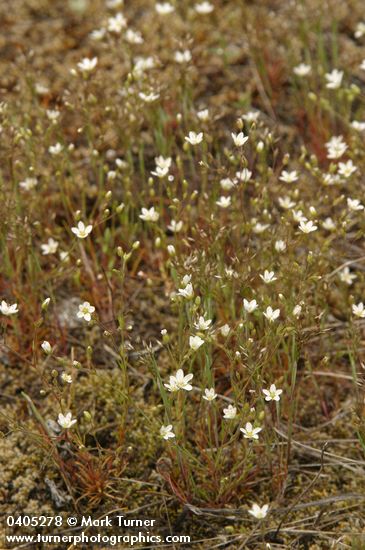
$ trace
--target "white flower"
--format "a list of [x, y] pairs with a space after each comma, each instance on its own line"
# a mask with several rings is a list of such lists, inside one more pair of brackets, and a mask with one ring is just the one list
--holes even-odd
[[63, 149], [63, 145], [61, 143], [57, 143], [54, 145], [49, 147], [48, 149], [49, 153], [55, 156], [59, 154], [60, 154]]
[[351, 286], [353, 282], [357, 277], [355, 274], [351, 273], [349, 268], [347, 265], [341, 272], [340, 270], [339, 276], [340, 280], [350, 286]]
[[297, 171], [291, 171], [289, 172], [285, 170], [283, 170], [279, 178], [282, 181], [286, 183], [293, 183], [298, 180], [298, 176]]
[[106, 3], [107, 8], [112, 9], [114, 9], [122, 6], [123, 4], [123, 0], [107, 0]]
[[260, 115], [260, 111], [250, 111], [243, 115], [242, 114], [242, 119], [246, 121], [248, 123], [253, 123], [258, 121]]
[[41, 345], [41, 347], [46, 354], [50, 354], [52, 352], [52, 348], [49, 342], [47, 341], [43, 341]]
[[244, 435], [244, 438], [248, 439], [252, 439], [256, 440], [259, 439], [258, 433], [263, 429], [260, 427], [254, 428], [251, 423], [252, 422], [247, 422], [245, 426], [245, 428], [240, 428], [240, 432], [241, 430]]
[[296, 204], [295, 202], [290, 199], [291, 198], [287, 196], [283, 198], [279, 196], [278, 200], [279, 204], [283, 209], [288, 210], [292, 209]]
[[7, 302], [3, 300], [2, 299], [0, 307], [0, 311], [3, 315], [8, 316], [18, 313], [18, 305], [15, 303], [11, 305], [7, 304]]
[[192, 391], [192, 386], [188, 383], [193, 379], [193, 374], [184, 375], [183, 369], [179, 369], [176, 373], [175, 376], [171, 375], [168, 384], [165, 383], [164, 386], [171, 392], [175, 392], [181, 389], [188, 391]]
[[183, 226], [183, 222], [181, 221], [179, 221], [171, 220], [171, 223], [167, 226], [170, 231], [174, 233], [176, 233], [180, 232]]
[[133, 29], [128, 29], [125, 34], [125, 39], [128, 43], [133, 44], [141, 44], [145, 41], [144, 40], [140, 32], [132, 30]]
[[95, 311], [95, 307], [91, 305], [90, 304], [89, 302], [85, 301], [85, 302], [81, 304], [78, 306], [79, 310], [77, 313], [77, 317], [81, 319], [83, 318], [85, 321], [90, 322], [91, 320], [91, 316]]
[[65, 415], [64, 415], [61, 413], [59, 413], [58, 418], [58, 423], [62, 428], [67, 429], [71, 428], [77, 421], [76, 419], [72, 419], [72, 414], [73, 413], [69, 412]]
[[122, 13], [118, 13], [117, 15], [108, 19], [107, 28], [108, 31], [111, 32], [118, 34], [126, 27], [127, 23], [126, 19], [125, 18]]
[[203, 140], [203, 132], [198, 133], [191, 131], [190, 131], [188, 135], [188, 136], [185, 137], [185, 141], [189, 142], [192, 145], [196, 145], [202, 142]]
[[283, 252], [286, 248], [286, 243], [282, 240], [277, 240], [275, 243], [274, 247], [277, 252]]
[[104, 37], [106, 33], [106, 29], [102, 28], [98, 29], [96, 29], [91, 32], [90, 35], [89, 35], [92, 40], [101, 41]]
[[341, 157], [346, 151], [348, 147], [346, 143], [344, 142], [343, 137], [342, 135], [338, 136], [334, 136], [325, 144], [325, 148], [326, 146], [328, 152], [327, 157], [330, 159], [336, 159]]
[[185, 287], [187, 286], [190, 281], [191, 283], [191, 275], [187, 274], [185, 274], [181, 282], [182, 286]]
[[61, 375], [61, 379], [66, 383], [71, 384], [73, 380], [72, 381], [72, 376], [68, 374], [65, 372], [64, 371]]
[[362, 122], [354, 120], [351, 123], [352, 128], [360, 132], [361, 132], [365, 131], [365, 122]]
[[237, 408], [231, 405], [228, 405], [228, 408], [224, 408], [223, 410], [224, 416], [223, 414], [223, 418], [228, 419], [233, 419], [236, 417], [237, 413]]
[[202, 316], [200, 316], [198, 320], [194, 325], [195, 328], [200, 331], [204, 331], [208, 330], [212, 322], [212, 320], [210, 319], [206, 319]]
[[295, 67], [294, 67], [293, 71], [296, 76], [303, 77], [308, 76], [311, 72], [312, 69], [310, 65], [302, 63], [300, 63], [300, 64]]
[[360, 65], [359, 69], [360, 67], [360, 69], [365, 71], [365, 58]]
[[216, 202], [217, 205], [222, 208], [228, 208], [231, 204], [231, 198], [230, 196], [226, 197], [225, 196], [221, 196]]
[[247, 511], [257, 519], [262, 519], [266, 517], [269, 508], [269, 504], [266, 504], [261, 507], [257, 504], [253, 504], [251, 509]]
[[364, 207], [360, 202], [358, 199], [355, 199], [347, 198], [347, 204], [349, 209], [353, 211], [359, 211], [364, 209]]
[[155, 64], [155, 62], [154, 58], [150, 56], [151, 57], [137, 57], [135, 60], [135, 64], [133, 70], [134, 75], [138, 77], [139, 76], [140, 76], [147, 70], [154, 68]]
[[271, 226], [268, 224], [263, 224], [259, 222], [257, 222], [252, 228], [253, 232], [256, 234], [260, 234], [262, 233]]
[[355, 32], [354, 34], [355, 38], [360, 38], [365, 35], [365, 23], [363, 22], [359, 22], [356, 27]]
[[90, 225], [85, 226], [85, 225], [82, 221], [78, 221], [77, 227], [72, 227], [71, 230], [78, 238], [86, 238], [91, 232], [94, 226]]
[[47, 255], [56, 253], [57, 250], [59, 245], [57, 241], [56, 242], [53, 238], [49, 238], [47, 243], [45, 244], [41, 244], [42, 253], [43, 255]]
[[277, 280], [277, 277], [275, 277], [275, 273], [272, 271], [265, 270], [264, 273], [264, 275], [260, 274], [260, 278], [267, 284], [268, 284]]
[[221, 331], [222, 336], [227, 337], [230, 331], [230, 326], [227, 324], [223, 325], [220, 329], [220, 333]]
[[347, 162], [339, 162], [339, 164], [338, 173], [342, 176], [346, 178], [352, 177], [350, 176], [357, 171], [357, 167], [353, 164], [352, 160], [348, 160]]
[[164, 158], [163, 156], [158, 156], [160, 157], [155, 157], [156, 168], [155, 171], [151, 172], [151, 174], [161, 178], [165, 177], [168, 173], [171, 166], [172, 161], [171, 157]]
[[265, 396], [265, 400], [268, 401], [279, 401], [280, 399], [280, 395], [282, 394], [283, 390], [281, 389], [277, 389], [275, 385], [276, 384], [271, 384], [269, 390], [265, 389], [262, 390]]
[[268, 306], [265, 312], [263, 313], [269, 322], [272, 322], [279, 318], [280, 314], [280, 309], [273, 310], [271, 306]]
[[292, 313], [294, 317], [299, 318], [301, 314], [302, 310], [302, 306], [301, 304], [297, 304], [293, 309]]
[[245, 168], [240, 171], [236, 172], [236, 176], [239, 181], [244, 182], [248, 182], [250, 179], [252, 175], [252, 171], [251, 171], [246, 168]]
[[25, 180], [19, 183], [19, 186], [26, 191], [29, 191], [33, 189], [37, 186], [38, 182], [37, 178], [33, 177], [27, 177]]
[[98, 62], [98, 58], [96, 57], [92, 57], [94, 58], [84, 58], [78, 63], [77, 64], [78, 69], [82, 72], [85, 73], [89, 73], [93, 71], [95, 69]]
[[190, 50], [185, 50], [183, 51], [179, 51], [175, 52], [174, 56], [174, 60], [178, 63], [181, 64], [188, 63], [192, 60], [192, 56]]
[[197, 335], [195, 336], [190, 336], [189, 339], [189, 345], [192, 350], [196, 351], [204, 344], [204, 340], [198, 336]]
[[197, 117], [202, 121], [207, 121], [209, 118], [209, 111], [208, 109], [204, 109], [197, 112]]
[[193, 298], [194, 294], [193, 284], [189, 283], [183, 288], [179, 288], [177, 293], [178, 295], [183, 297], [187, 299], [189, 299]]
[[337, 227], [332, 219], [333, 218], [328, 217], [323, 221], [322, 225], [325, 229], [330, 231], [335, 229]]
[[156, 2], [155, 8], [158, 14], [161, 15], [167, 15], [174, 12], [175, 10], [174, 6], [168, 2], [158, 2], [157, 4]]
[[149, 209], [145, 208], [142, 208], [141, 213], [139, 216], [139, 218], [145, 221], [150, 222], [157, 222], [159, 218], [159, 213], [155, 210], [154, 206]]
[[244, 134], [245, 133], [241, 132], [237, 134], [231, 132], [231, 136], [234, 143], [236, 147], [241, 147], [247, 142], [249, 138], [248, 136], [244, 136]]
[[352, 306], [352, 311], [354, 315], [361, 318], [365, 318], [365, 308], [363, 302], [361, 302], [357, 304], [358, 305], [354, 304]]
[[216, 400], [217, 395], [213, 387], [209, 389], [207, 387], [204, 391], [205, 395], [204, 394], [203, 399], [209, 401], [213, 401], [215, 398]]
[[329, 73], [325, 74], [325, 78], [327, 82], [326, 87], [326, 88], [331, 89], [338, 89], [341, 85], [344, 73], [343, 72], [336, 69], [334, 69]]
[[317, 230], [319, 228], [315, 225], [314, 225], [313, 221], [309, 220], [310, 221], [305, 221], [303, 218], [300, 222], [299, 226], [298, 226], [300, 230], [304, 233], [308, 234]]
[[46, 112], [48, 119], [55, 123], [59, 117], [60, 116], [60, 112], [59, 111], [54, 109], [55, 110], [46, 110]]
[[292, 213], [294, 221], [298, 222], [305, 221], [306, 221], [306, 219], [302, 211], [300, 210], [296, 211], [293, 211]]
[[214, 6], [210, 3], [207, 1], [202, 1], [204, 2], [197, 3], [194, 8], [197, 13], [202, 14], [207, 14], [211, 13], [214, 9]]
[[170, 438], [175, 438], [175, 434], [174, 434], [172, 425], [171, 424], [166, 426], [162, 425], [160, 429], [160, 434], [163, 439], [167, 440]]
[[254, 299], [250, 301], [249, 301], [246, 299], [244, 299], [243, 302], [243, 306], [246, 312], [251, 313], [257, 309], [258, 305], [256, 300]]
[[220, 184], [223, 190], [228, 191], [232, 189], [235, 185], [235, 181], [230, 178], [224, 178], [220, 180]]

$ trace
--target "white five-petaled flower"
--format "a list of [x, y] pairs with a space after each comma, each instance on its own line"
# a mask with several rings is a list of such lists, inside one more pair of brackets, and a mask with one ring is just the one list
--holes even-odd
[[297, 304], [293, 309], [292, 313], [294, 317], [299, 318], [301, 314], [302, 310], [302, 306], [301, 304]]
[[139, 94], [140, 99], [146, 103], [151, 103], [157, 100], [160, 96], [160, 94], [159, 93], [155, 93], [151, 91], [150, 93], [139, 92], [138, 96]]
[[290, 171], [283, 170], [279, 178], [282, 181], [286, 183], [293, 183], [298, 180], [298, 174], [296, 170], [288, 172]]
[[49, 342], [47, 341], [43, 341], [41, 345], [42, 350], [47, 354], [50, 354], [52, 352], [52, 348]]
[[61, 153], [63, 149], [63, 145], [59, 142], [54, 145], [49, 146], [48, 150], [50, 154], [54, 155], [55, 156]]
[[76, 227], [72, 227], [71, 230], [78, 238], [86, 238], [91, 232], [93, 228], [92, 224], [85, 226], [85, 224], [81, 221], [79, 221]]
[[64, 371], [61, 375], [61, 377], [62, 381], [66, 383], [71, 384], [73, 380], [71, 375], [65, 372]]
[[364, 209], [364, 207], [361, 203], [359, 199], [355, 199], [347, 198], [347, 204], [349, 209], [353, 211], [359, 211]]
[[76, 419], [72, 419], [72, 414], [73, 413], [69, 412], [64, 415], [61, 413], [59, 413], [58, 418], [58, 423], [62, 428], [67, 429], [71, 428], [77, 421]]
[[161, 15], [167, 15], [174, 12], [175, 10], [174, 6], [168, 2], [158, 2], [157, 4], [156, 2], [155, 8], [158, 14]]
[[311, 72], [312, 69], [310, 65], [304, 63], [300, 63], [300, 64], [295, 67], [294, 67], [293, 71], [296, 76], [303, 77], [308, 76]]
[[119, 13], [115, 15], [115, 16], [108, 19], [107, 29], [108, 31], [116, 34], [120, 34], [121, 31], [126, 27], [127, 23], [126, 19], [122, 13]]
[[299, 226], [298, 226], [301, 232], [308, 234], [317, 230], [319, 228], [315, 225], [314, 225], [313, 221], [309, 220], [310, 221], [302, 219], [300, 222]]
[[160, 429], [160, 434], [163, 439], [167, 440], [171, 438], [175, 438], [175, 434], [174, 434], [172, 425], [171, 424], [166, 426], [164, 425], [162, 425]]
[[91, 316], [95, 311], [95, 307], [91, 305], [88, 301], [84, 302], [78, 306], [79, 310], [77, 313], [77, 317], [86, 321], [89, 322], [91, 321]]
[[274, 281], [277, 280], [277, 277], [275, 277], [275, 273], [272, 271], [265, 270], [263, 275], [261, 274], [260, 273], [260, 278], [265, 282], [263, 283], [269, 284]]
[[272, 322], [278, 319], [280, 315], [280, 309], [273, 310], [271, 306], [268, 306], [263, 314], [269, 322]]
[[59, 245], [57, 241], [56, 242], [53, 238], [49, 238], [47, 243], [45, 244], [41, 244], [42, 253], [43, 255], [47, 255], [56, 253], [57, 250]]
[[353, 164], [352, 160], [348, 160], [347, 162], [339, 162], [338, 169], [338, 173], [342, 176], [346, 178], [348, 178], [357, 171], [357, 167]]
[[224, 209], [228, 208], [231, 204], [231, 197], [229, 196], [221, 196], [216, 202], [217, 206]]
[[0, 306], [0, 311], [3, 315], [8, 316], [18, 313], [18, 305], [15, 303], [11, 305], [7, 304], [7, 302], [3, 300], [2, 299]]
[[222, 336], [227, 337], [231, 330], [229, 325], [227, 323], [220, 328], [220, 333], [221, 331]]
[[191, 283], [187, 283], [185, 286], [185, 287], [178, 289], [178, 290], [177, 294], [187, 299], [191, 299], [194, 295], [194, 291], [193, 286]]
[[268, 389], [264, 389], [262, 390], [265, 396], [265, 400], [268, 401], [279, 401], [280, 399], [280, 395], [282, 394], [283, 390], [281, 389], [277, 389], [275, 384], [271, 384], [270, 388]]
[[228, 191], [232, 189], [236, 184], [236, 182], [230, 178], [222, 178], [220, 181], [220, 186], [221, 186], [223, 190]]
[[269, 505], [267, 504], [264, 505], [260, 507], [258, 504], [254, 503], [251, 508], [248, 512], [257, 519], [264, 519], [266, 516], [269, 509]]
[[277, 240], [275, 243], [274, 247], [277, 252], [283, 252], [286, 248], [286, 243], [282, 240]]
[[180, 232], [183, 226], [183, 222], [181, 221], [171, 220], [170, 224], [167, 226], [170, 231], [174, 233], [176, 233]]
[[243, 168], [241, 171], [237, 171], [236, 174], [237, 179], [242, 182], [244, 182], [244, 183], [249, 181], [252, 175], [252, 171], [248, 170], [247, 168]]
[[362, 122], [360, 121], [355, 120], [351, 122], [351, 127], [357, 131], [360, 132], [364, 132], [365, 130], [365, 122]]
[[185, 50], [183, 51], [176, 51], [174, 55], [174, 59], [177, 63], [181, 64], [188, 63], [192, 60], [192, 55], [190, 51], [191, 50]]
[[185, 375], [182, 369], [178, 369], [175, 375], [171, 375], [169, 379], [169, 383], [163, 385], [171, 392], [176, 392], [182, 389], [186, 391], [191, 391], [192, 387], [189, 382], [193, 379], [193, 374], [189, 374]]
[[230, 404], [228, 407], [223, 409], [223, 414], [224, 412], [223, 418], [226, 419], [233, 419], [236, 417], [237, 413], [237, 408], [235, 407]]
[[137, 45], [142, 44], [143, 44], [144, 40], [142, 34], [138, 31], [136, 31], [132, 29], [127, 29], [126, 33], [125, 34], [125, 39], [128, 43]]
[[155, 171], [152, 171], [151, 174], [156, 176], [160, 178], [162, 178], [168, 175], [171, 165], [172, 161], [171, 157], [164, 158], [163, 156], [157, 156], [159, 157], [155, 157], [155, 161], [156, 165]]
[[203, 109], [197, 112], [197, 116], [201, 121], [205, 121], [209, 120], [209, 110], [207, 109]]
[[351, 286], [353, 282], [357, 277], [353, 272], [352, 274], [348, 266], [347, 266], [343, 268], [343, 270], [339, 272], [339, 277], [341, 281], [346, 283], [347, 285]]
[[88, 58], [84, 57], [77, 65], [78, 69], [83, 73], [89, 73], [93, 71], [96, 67], [98, 62], [98, 57]]
[[328, 217], [323, 221], [322, 225], [325, 229], [329, 231], [333, 231], [336, 227], [336, 226], [332, 218]]
[[244, 299], [243, 302], [243, 306], [246, 312], [251, 313], [257, 309], [258, 305], [256, 300], [254, 299], [250, 301], [249, 301], [246, 299]]
[[247, 422], [245, 426], [245, 428], [240, 428], [240, 432], [241, 430], [244, 435], [244, 438], [248, 439], [252, 439], [256, 440], [259, 439], [258, 433], [263, 429], [259, 427], [254, 428], [251, 422]]
[[354, 315], [360, 318], [365, 318], [365, 307], [362, 301], [360, 303], [352, 305], [352, 311]]
[[204, 394], [203, 399], [209, 401], [213, 401], [215, 398], [216, 400], [217, 395], [213, 387], [209, 389], [207, 387], [204, 391], [205, 395]]
[[157, 222], [159, 218], [159, 214], [155, 209], [154, 207], [149, 208], [151, 209], [143, 208], [141, 209], [141, 213], [139, 216], [139, 218], [145, 221], [150, 222]]
[[194, 8], [197, 13], [202, 14], [207, 14], [211, 13], [214, 9], [214, 7], [211, 3], [207, 1], [202, 1], [204, 2], [197, 3]]
[[343, 72], [336, 69], [334, 69], [329, 73], [325, 74], [325, 78], [327, 82], [326, 87], [326, 88], [331, 89], [338, 89], [341, 85], [344, 73]]
[[210, 319], [205, 319], [204, 316], [200, 316], [197, 322], [193, 324], [195, 325], [194, 326], [197, 330], [204, 331], [208, 330], [212, 322], [212, 320]]
[[190, 131], [188, 135], [188, 136], [185, 137], [185, 141], [186, 141], [192, 145], [196, 145], [201, 143], [203, 140], [203, 136], [204, 136], [203, 132], [198, 133], [191, 131]]
[[192, 350], [196, 351], [204, 344], [204, 340], [200, 337], [197, 335], [193, 336], [190, 336], [189, 339], [189, 345]]
[[346, 143], [345, 143], [342, 135], [338, 135], [340, 136], [334, 136], [325, 144], [325, 148], [326, 146], [328, 152], [327, 157], [330, 159], [337, 159], [341, 157], [346, 151], [348, 147]]
[[233, 133], [231, 133], [231, 136], [235, 146], [237, 147], [241, 147], [248, 141], [249, 137], [244, 135], [244, 133], [242, 132], [237, 133], [239, 134]]
[[356, 27], [355, 32], [354, 34], [355, 38], [360, 38], [365, 35], [365, 23], [363, 22], [359, 22]]
[[26, 191], [29, 191], [33, 189], [37, 186], [38, 182], [37, 178], [33, 177], [27, 177], [25, 180], [19, 183], [19, 186]]

